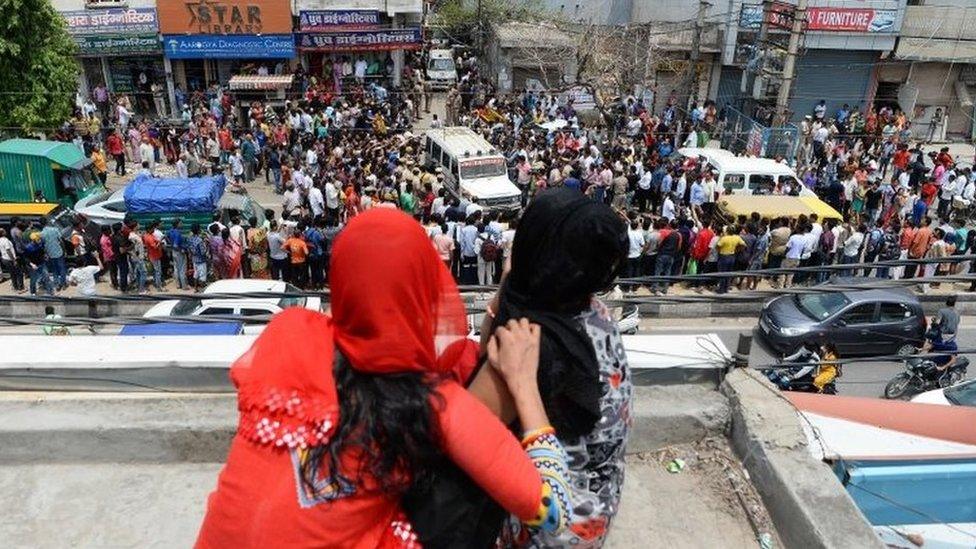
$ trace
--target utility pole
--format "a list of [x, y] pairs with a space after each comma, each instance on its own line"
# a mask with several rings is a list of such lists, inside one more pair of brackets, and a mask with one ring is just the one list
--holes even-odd
[[798, 0], [794, 15], [793, 23], [783, 72], [781, 85], [778, 94], [774, 122], [774, 126], [783, 126], [789, 121], [789, 111], [788, 107], [791, 93], [792, 84], [795, 78], [795, 71], [796, 60], [805, 28], [808, 0]]
[[477, 41], [477, 55], [481, 60], [485, 57], [482, 52], [484, 35], [484, 23], [482, 5], [482, 0], [477, 0], [477, 7], [478, 30]]
[[[751, 104], [760, 97], [758, 90], [761, 85], [766, 62], [769, 31], [769, 23], [771, 4], [771, 0], [763, 0], [762, 9], [762, 16], [759, 34], [754, 55], [758, 58], [751, 72], [751, 76], [748, 80], [747, 87], [744, 91], [749, 99], [754, 100], [749, 102]], [[747, 113], [750, 109], [744, 108], [747, 106], [741, 105]]]
[[690, 108], [691, 101], [694, 96], [695, 89], [697, 82], [697, 69], [701, 53], [701, 36], [703, 32], [705, 16], [710, 4], [704, 0], [700, 0], [692, 40], [691, 50], [689, 58], [689, 66], [684, 89], [687, 94], [686, 100], [683, 106], [686, 110]]

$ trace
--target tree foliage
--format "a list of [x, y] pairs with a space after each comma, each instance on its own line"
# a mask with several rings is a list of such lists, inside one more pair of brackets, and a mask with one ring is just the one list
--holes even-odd
[[48, 0], [0, 0], [0, 128], [19, 128], [25, 131], [58, 126], [70, 116], [77, 88], [79, 65], [75, 58], [77, 46], [67, 32], [64, 20]]
[[[547, 14], [540, 0], [446, 0], [437, 7], [436, 25], [440, 26], [456, 38], [473, 37], [475, 32], [480, 25], [487, 29], [496, 24], [508, 21], [518, 21], [529, 22], [552, 18], [552, 14]], [[481, 6], [481, 18], [479, 19], [479, 2]]]

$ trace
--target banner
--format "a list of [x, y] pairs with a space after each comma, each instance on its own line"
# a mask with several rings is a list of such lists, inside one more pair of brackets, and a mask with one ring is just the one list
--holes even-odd
[[71, 11], [61, 12], [62, 16], [66, 22], [68, 32], [73, 35], [118, 34], [131, 34], [154, 33], [158, 31], [158, 23], [157, 12], [155, 8], [115, 8], [95, 11]]
[[[814, 7], [806, 9], [806, 31], [823, 32], [876, 33], [896, 33], [897, 10], [865, 8], [847, 8]], [[789, 30], [792, 26], [793, 6], [774, 2], [771, 7], [769, 15], [769, 22], [772, 27]], [[744, 5], [740, 13], [739, 26], [748, 29], [760, 29], [763, 19], [763, 5]]]
[[293, 58], [295, 54], [294, 38], [290, 33], [282, 35], [241, 35], [231, 36], [209, 35], [167, 35], [163, 37], [164, 55], [171, 59], [207, 59], [264, 58]]
[[291, 6], [288, 0], [160, 0], [157, 5], [159, 10], [160, 32], [164, 34], [243, 35], [272, 34], [283, 34], [292, 32]]
[[895, 26], [897, 15], [897, 10], [877, 10], [870, 8], [835, 8], [819, 7], [807, 9], [807, 29], [814, 31], [849, 32], [864, 33], [892, 33], [896, 31]]
[[421, 45], [421, 30], [417, 28], [405, 28], [385, 30], [340, 32], [334, 33], [305, 33], [299, 34], [298, 43], [300, 49], [307, 51], [375, 51], [405, 49], [419, 49]]
[[328, 32], [346, 30], [361, 30], [379, 26], [381, 22], [379, 11], [371, 10], [302, 10], [299, 16], [299, 29], [304, 32]]
[[154, 54], [160, 52], [161, 46], [157, 34], [103, 35], [76, 36], [75, 41], [79, 47], [80, 56], [98, 56], [132, 54]]

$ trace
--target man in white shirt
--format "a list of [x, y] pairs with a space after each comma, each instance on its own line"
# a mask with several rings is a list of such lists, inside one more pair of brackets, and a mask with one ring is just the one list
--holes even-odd
[[144, 163], [148, 162], [149, 171], [154, 171], [155, 165], [155, 147], [150, 143], [148, 138], [144, 138], [138, 148], [140, 158]]
[[[787, 242], [785, 256], [781, 265], [782, 268], [787, 269], [798, 267], [808, 243], [808, 239], [806, 231], [806, 227], [797, 227], [796, 231], [792, 234]], [[793, 273], [788, 273], [784, 275], [783, 288], [791, 286], [793, 277]]]
[[313, 218], [323, 215], [325, 211], [325, 200], [321, 189], [316, 185], [312, 185], [308, 191], [308, 199]]
[[[628, 232], [629, 248], [628, 252], [626, 277], [638, 277], [641, 273], [641, 258], [646, 242], [646, 236], [640, 225], [640, 221], [637, 219], [630, 220], [630, 226]], [[637, 287], [631, 287], [634, 291]]]
[[339, 207], [339, 194], [338, 189], [334, 182], [331, 179], [325, 182], [324, 191], [325, 205], [327, 210], [333, 215], [337, 215]]
[[[842, 255], [840, 263], [845, 264], [851, 264], [859, 262], [867, 228], [864, 224], [861, 224], [852, 232], [843, 243]], [[843, 271], [845, 276], [852, 276], [852, 271]]]
[[230, 156], [228, 161], [230, 166], [232, 178], [236, 184], [243, 184], [244, 168], [243, 160], [241, 154], [240, 149], [236, 149], [233, 155]]
[[95, 275], [101, 271], [100, 265], [91, 265], [83, 267], [75, 268], [70, 271], [67, 279], [70, 284], [78, 287], [78, 294], [84, 296], [96, 296], [96, 286]]
[[177, 174], [177, 177], [185, 179], [188, 178], [188, 170], [186, 160], [185, 162], [186, 153], [182, 153], [177, 161], [175, 166]]
[[309, 148], [306, 152], [305, 158], [310, 174], [316, 174], [318, 170], [318, 156], [314, 148]]
[[674, 220], [676, 216], [676, 210], [674, 202], [671, 194], [665, 195], [665, 198], [662, 207], [662, 217], [666, 218], [669, 221]]
[[310, 180], [304, 173], [304, 169], [301, 165], [292, 173], [292, 182], [296, 190], [306, 190], [310, 184]]
[[367, 61], [363, 57], [359, 57], [355, 62], [354, 71], [354, 75], [356, 80], [361, 84], [364, 82], [368, 65]]

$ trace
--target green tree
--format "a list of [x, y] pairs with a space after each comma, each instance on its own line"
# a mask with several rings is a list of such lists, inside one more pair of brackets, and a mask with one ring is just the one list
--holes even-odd
[[79, 66], [75, 58], [77, 46], [67, 32], [64, 20], [48, 0], [0, 0], [0, 128], [19, 128], [24, 131], [57, 127], [70, 117], [76, 91]]
[[[534, 22], [532, 21], [550, 20], [555, 16], [546, 12], [540, 0], [445, 0], [437, 9], [434, 21], [436, 25], [442, 27], [451, 35], [462, 40], [469, 39], [473, 44], [479, 28], [486, 33], [495, 24], [511, 21]], [[479, 19], [479, 3], [481, 16]]]

